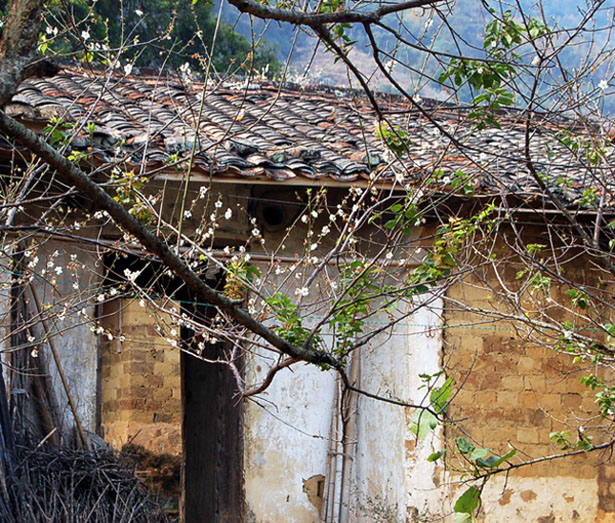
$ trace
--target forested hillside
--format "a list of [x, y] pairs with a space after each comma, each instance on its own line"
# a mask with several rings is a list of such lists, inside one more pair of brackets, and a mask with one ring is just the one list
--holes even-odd
[[[380, 47], [391, 52], [389, 63], [396, 78], [405, 86], [411, 85], [416, 92], [424, 96], [446, 97], [447, 93], [437, 80], [448, 63], [448, 59], [426, 54], [422, 49], [432, 49], [441, 53], [479, 57], [484, 55], [483, 43], [486, 26], [486, 3], [479, 0], [459, 0], [446, 4], [441, 4], [438, 11], [430, 9], [407, 11], [401, 19], [390, 15], [385, 22], [389, 29], [374, 27], [374, 34]], [[587, 8], [583, 2], [564, 0], [560, 2], [544, 2], [539, 10], [532, 1], [525, 0], [516, 6], [509, 4], [514, 19], [519, 20], [517, 9], [522, 8], [527, 16], [534, 17], [553, 29], [560, 39], [570, 41], [556, 58], [562, 68], [570, 72], [572, 81], [577, 77], [584, 76], [584, 88], [593, 89], [604, 79], [613, 75], [610, 64], [603, 58], [612, 54], [608, 31], [594, 25], [587, 27], [587, 31], [572, 32], [583, 19]], [[349, 78], [345, 67], [317, 44], [317, 38], [306, 30], [299, 31], [293, 25], [273, 22], [267, 24], [240, 14], [233, 6], [224, 3], [222, 16], [243, 35], [262, 37], [275, 46], [280, 61], [289, 61], [290, 77], [295, 80], [348, 86]], [[353, 60], [365, 74], [372, 75], [370, 81], [377, 90], [396, 91], [376, 70], [367, 36], [360, 25], [354, 25], [347, 33], [355, 43], [350, 52]], [[530, 68], [535, 55], [532, 49], [522, 47], [515, 50]], [[605, 28], [613, 15], [614, 1], [608, 0], [602, 9]], [[462, 101], [468, 102], [472, 100], [470, 89], [460, 89], [455, 95]], [[615, 105], [607, 97], [604, 101], [608, 113], [615, 111]], [[602, 53], [601, 63], [593, 63], [593, 58]], [[549, 83], [546, 79], [542, 88], [545, 92], [549, 90]], [[395, 36], [394, 32], [407, 41], [405, 45]], [[585, 75], [585, 69], [589, 69], [589, 75]], [[500, 4], [498, 11], [503, 12]]]

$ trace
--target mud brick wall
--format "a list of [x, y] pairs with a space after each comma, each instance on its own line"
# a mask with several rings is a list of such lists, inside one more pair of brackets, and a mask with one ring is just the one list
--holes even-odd
[[[588, 435], [594, 433], [592, 428], [605, 423], [599, 419], [594, 394], [579, 381], [586, 372], [581, 364], [573, 364], [573, 357], [532, 341], [513, 321], [493, 320], [482, 315], [462, 310], [460, 303], [468, 304], [475, 309], [505, 311], [494, 290], [501, 288], [499, 282], [489, 270], [478, 271], [448, 291], [445, 308], [444, 365], [447, 375], [454, 378], [456, 395], [449, 412], [477, 442], [499, 454], [505, 454], [512, 446], [518, 450], [517, 456], [526, 460], [562, 452], [550, 442], [550, 432], [569, 430], [571, 442], [577, 442], [577, 426], [583, 425]], [[519, 478], [569, 478], [570, 486], [579, 480], [597, 481], [596, 521], [615, 521], [610, 513], [615, 512], [615, 474], [611, 456], [607, 453], [593, 452], [573, 457], [545, 462], [516, 470], [513, 475]], [[569, 318], [569, 313], [558, 307], [556, 303], [570, 303], [570, 298], [565, 295], [566, 287], [552, 287], [544, 299], [533, 298], [524, 304], [532, 311], [546, 306], [551, 316], [561, 321]], [[575, 263], [563, 268], [571, 279], [590, 285], [596, 285], [598, 276], [578, 258]], [[504, 270], [504, 280], [513, 287], [518, 268], [512, 265]], [[469, 437], [449, 427], [446, 437], [450, 445], [454, 437]], [[448, 458], [451, 469], [455, 466], [454, 458]], [[507, 502], [504, 496], [500, 501], [503, 506]], [[597, 435], [594, 443], [602, 443]]]
[[[129, 443], [139, 446], [155, 454], [181, 455], [181, 396], [180, 351], [166, 340], [172, 327], [169, 316], [142, 306], [134, 299], [118, 299], [105, 303], [103, 323], [106, 332], [111, 332], [115, 339], [109, 340], [105, 335], [102, 351], [102, 429], [105, 439], [118, 449]], [[168, 325], [164, 338], [157, 329], [157, 325]], [[119, 336], [124, 336], [126, 340], [120, 341]]]

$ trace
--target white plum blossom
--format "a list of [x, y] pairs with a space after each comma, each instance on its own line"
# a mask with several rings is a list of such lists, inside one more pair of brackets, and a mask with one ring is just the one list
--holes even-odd
[[230, 220], [232, 217], [232, 209], [230, 208], [228, 208], [225, 213], [224, 216], [224, 217], [226, 220]]
[[140, 273], [140, 271], [132, 271], [129, 269], [125, 269], [124, 271], [124, 275], [128, 281], [134, 283]]
[[85, 30], [84, 29], [81, 33], [81, 36], [84, 41], [87, 41], [90, 37], [90, 35], [89, 31]]
[[184, 213], [184, 219], [191, 219], [192, 217], [192, 212], [190, 210], [186, 210]]
[[62, 274], [63, 270], [63, 268], [59, 266], [57, 266], [56, 268], [55, 266], [55, 270], [54, 268], [56, 274], [58, 275]]
[[188, 62], [184, 62], [179, 68], [179, 69], [182, 74], [183, 75], [189, 77], [191, 74], [191, 68], [189, 63]]
[[306, 287], [300, 287], [302, 288], [297, 288], [295, 291], [295, 295], [299, 296], [304, 297], [308, 296], [309, 292], [309, 289]]
[[609, 85], [607, 80], [604, 79], [599, 82], [598, 87], [600, 90], [604, 90], [608, 88], [608, 84]]
[[142, 17], [144, 13], [143, 12], [143, 11], [139, 9], [135, 9], [135, 11], [134, 11], [137, 16]]

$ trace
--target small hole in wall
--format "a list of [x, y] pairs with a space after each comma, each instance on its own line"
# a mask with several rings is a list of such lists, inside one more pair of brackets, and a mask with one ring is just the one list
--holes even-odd
[[277, 227], [284, 224], [285, 214], [283, 207], [280, 205], [266, 205], [262, 211], [262, 215], [265, 222], [268, 226], [273, 227]]

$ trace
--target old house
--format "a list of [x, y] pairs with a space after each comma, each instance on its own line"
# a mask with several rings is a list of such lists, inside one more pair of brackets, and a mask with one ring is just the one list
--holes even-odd
[[[541, 207], [542, 189], [527, 173], [522, 160], [525, 128], [512, 114], [503, 129], [456, 126], [464, 118], [459, 109], [426, 101], [432, 120], [395, 95], [380, 98], [390, 124], [374, 133], [375, 116], [365, 98], [352, 91], [308, 89], [264, 83], [221, 85], [212, 90], [160, 76], [105, 77], [70, 69], [55, 77], [24, 82], [6, 112], [39, 132], [55, 124], [56, 142], [120, 197], [125, 173], [148, 174], [142, 192], [154, 195], [150, 203], [166, 222], [147, 225], [176, 243], [178, 216], [186, 233], [205, 237], [201, 247], [220, 264], [189, 257], [213, 286], [224, 286], [225, 266], [245, 245], [267, 288], [279, 290], [295, 301], [301, 299], [305, 275], [297, 275], [303, 259], [322, 258], [336, 247], [336, 238], [321, 232], [333, 226], [330, 216], [349, 214], [363, 191], [373, 191], [373, 203], [402, 201], [406, 184], [421, 186], [422, 174], [438, 172], [437, 184], [455, 195], [432, 208], [394, 248], [391, 275], [405, 277], [422, 263], [439, 225], [452, 216], [467, 217], [487, 202], [516, 219], [500, 228], [488, 253], [467, 249], [468, 266], [442, 289], [435, 287], [400, 308], [369, 317], [372, 326], [396, 320], [353, 354], [348, 368], [358, 388], [370, 394], [343, 396], [338, 375], [303, 363], [279, 371], [270, 386], [248, 400], [238, 401], [238, 383], [256, 387], [277, 362], [265, 346], [242, 352], [237, 346], [204, 337], [176, 319], [184, 314], [212, 319], [211, 311], [150, 259], [89, 202], [72, 193], [53, 200], [53, 187], [34, 179], [28, 190], [33, 196], [5, 226], [7, 242], [19, 236], [24, 253], [22, 261], [41, 306], [37, 308], [30, 288], [21, 295], [36, 320], [26, 339], [29, 351], [49, 334], [54, 341], [78, 418], [87, 434], [97, 434], [115, 448], [133, 444], [150, 460], [138, 473], [157, 488], [180, 473], [187, 521], [419, 521], [453, 517], [455, 501], [468, 484], [460, 483], [462, 457], [451, 451], [439, 461], [426, 459], [461, 436], [499, 456], [516, 449], [510, 463], [537, 460], [535, 464], [494, 477], [485, 484], [479, 516], [488, 521], [611, 521], [615, 519], [614, 476], [609, 452], [576, 452], [576, 456], [540, 462], [540, 458], [561, 452], [550, 436], [586, 420], [587, 431], [609, 420], [597, 421], [595, 404], [571, 355], [553, 350], [561, 339], [538, 323], [552, 316], [562, 324], [575, 312], [562, 306], [571, 287], [555, 283], [548, 296], [536, 292], [536, 279], [523, 290], [525, 260], [514, 249], [517, 239], [553, 251], [566, 248], [542, 219], [547, 213], [554, 229], [565, 222], [561, 210]], [[588, 182], [581, 168], [571, 168], [571, 149], [557, 139], [557, 128], [551, 123], [535, 133], [531, 154], [549, 180], [566, 179], [556, 190], [568, 204], [582, 196]], [[452, 379], [451, 423], [418, 439], [413, 409], [399, 404], [429, 405], [425, 376], [443, 379], [440, 372]], [[565, 278], [608, 293], [612, 283], [575, 248], [557, 258]], [[11, 265], [4, 274], [3, 319], [5, 352], [15, 351], [11, 310]], [[65, 432], [75, 421], [57, 366], [48, 362]], [[367, 257], [388, 245], [372, 224], [365, 223], [356, 240]], [[2, 143], [3, 172], [15, 176], [27, 161], [18, 145]], [[333, 299], [320, 279], [308, 291], [316, 304]], [[211, 361], [231, 352], [239, 378], [228, 365], [203, 361], [190, 353], [196, 351]], [[404, 170], [399, 167], [391, 146], [402, 142]], [[451, 132], [473, 155], [451, 150]], [[216, 229], [209, 234], [201, 219], [215, 213]], [[311, 207], [321, 188], [327, 188], [325, 205]], [[306, 318], [316, 325], [323, 311], [309, 308]], [[326, 262], [337, 275], [341, 252]], [[324, 343], [332, 343], [333, 333], [323, 331]], [[318, 242], [310, 240], [309, 229], [320, 233]], [[487, 161], [493, 176], [482, 175]], [[185, 157], [193, 157], [187, 174]]]

